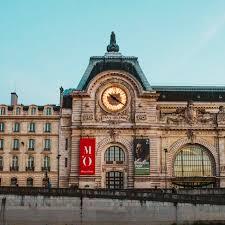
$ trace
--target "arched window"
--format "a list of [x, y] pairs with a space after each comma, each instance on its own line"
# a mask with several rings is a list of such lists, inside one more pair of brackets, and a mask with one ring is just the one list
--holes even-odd
[[27, 187], [33, 187], [33, 178], [29, 177], [28, 179], [27, 177]]
[[123, 163], [125, 160], [125, 155], [123, 149], [117, 146], [111, 146], [106, 150], [105, 155], [105, 161], [107, 164], [111, 164], [115, 161], [117, 163]]
[[11, 178], [11, 186], [17, 186], [17, 179], [18, 178], [15, 177]]
[[203, 147], [199, 145], [188, 145], [184, 147], [183, 147], [176, 156], [174, 164], [174, 175], [177, 177], [196, 177], [209, 176], [213, 176], [213, 171], [212, 158], [209, 154], [207, 150]]

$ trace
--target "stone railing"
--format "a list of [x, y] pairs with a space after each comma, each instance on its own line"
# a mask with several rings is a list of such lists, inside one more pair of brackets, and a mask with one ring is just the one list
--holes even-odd
[[204, 204], [225, 205], [225, 189], [192, 189], [194, 190], [182, 189], [177, 190], [171, 189], [165, 189], [167, 190], [159, 189], [134, 189], [120, 190], [98, 189], [87, 189], [65, 188], [55, 188], [47, 189], [49, 188], [27, 187], [0, 187], [0, 195], [30, 195], [37, 196], [35, 195], [52, 196], [67, 196], [84, 198], [94, 198], [117, 199], [121, 199], [134, 200], [138, 200], [143, 202], [148, 201], [173, 202], [174, 204], [181, 203]]

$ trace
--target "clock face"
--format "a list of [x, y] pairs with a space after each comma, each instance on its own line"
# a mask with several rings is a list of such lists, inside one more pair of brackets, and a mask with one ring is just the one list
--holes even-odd
[[108, 88], [103, 92], [102, 97], [102, 102], [106, 109], [112, 111], [112, 112], [116, 112], [121, 110], [124, 109], [127, 103], [127, 95], [125, 91], [119, 87], [115, 86], [113, 86]]

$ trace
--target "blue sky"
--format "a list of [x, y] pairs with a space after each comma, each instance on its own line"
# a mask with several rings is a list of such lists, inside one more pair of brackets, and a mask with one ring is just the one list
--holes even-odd
[[10, 92], [15, 91], [19, 94], [19, 102], [23, 104], [58, 104], [59, 93], [59, 87], [70, 88], [76, 87], [87, 66], [90, 56], [97, 55], [104, 55], [111, 31], [115, 31], [122, 55], [137, 56], [141, 66], [150, 83], [154, 85], [225, 85], [225, 0], [217, 0], [135, 0], [79, 0], [1, 0], [0, 6], [0, 103], [10, 104]]

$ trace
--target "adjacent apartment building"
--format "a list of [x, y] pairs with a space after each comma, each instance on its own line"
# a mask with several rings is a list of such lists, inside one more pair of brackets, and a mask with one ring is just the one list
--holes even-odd
[[106, 188], [115, 189], [138, 188], [201, 187], [225, 187], [225, 87], [153, 86], [147, 80], [138, 62], [138, 57], [124, 56], [120, 53], [115, 35], [112, 31], [109, 45], [104, 56], [95, 56], [90, 58], [89, 64], [80, 82], [77, 87], [64, 90], [60, 88], [60, 106], [51, 105], [41, 106], [25, 106], [17, 104], [17, 95], [13, 92], [11, 106], [0, 105], [0, 173], [1, 185], [38, 186], [43, 186], [48, 179], [54, 187]]

